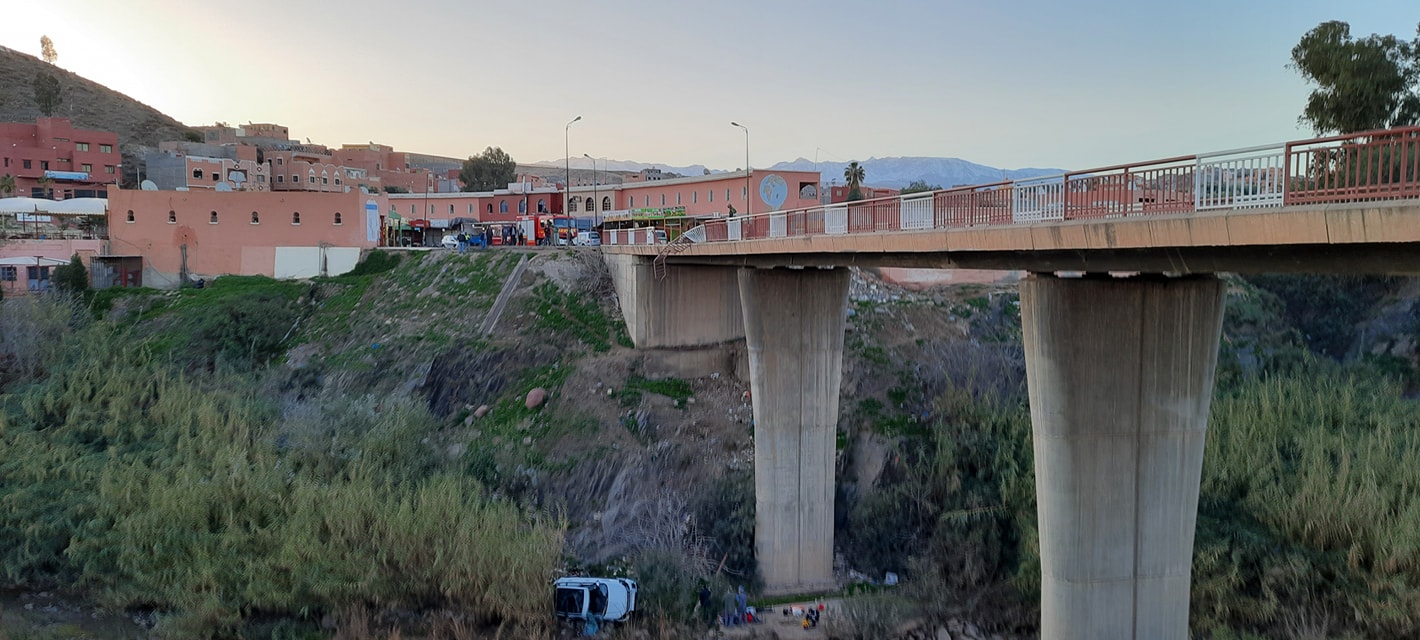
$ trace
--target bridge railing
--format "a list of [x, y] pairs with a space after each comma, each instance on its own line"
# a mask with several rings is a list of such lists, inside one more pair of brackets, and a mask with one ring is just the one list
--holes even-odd
[[1257, 208], [1282, 206], [1287, 182], [1286, 145], [1278, 144], [1198, 155], [1194, 175], [1194, 210]]
[[[1297, 204], [1357, 202], [1420, 197], [1420, 125], [1148, 161], [1025, 179], [712, 220], [703, 225], [704, 243], [821, 235], [839, 235], [1014, 224], [1271, 207]], [[650, 232], [608, 233], [612, 244], [647, 244], [655, 241]]]
[[1406, 127], [1287, 143], [1286, 148], [1287, 166], [1290, 178], [1285, 197], [1285, 204], [1332, 203], [1357, 202], [1387, 199], [1420, 197], [1420, 127]]

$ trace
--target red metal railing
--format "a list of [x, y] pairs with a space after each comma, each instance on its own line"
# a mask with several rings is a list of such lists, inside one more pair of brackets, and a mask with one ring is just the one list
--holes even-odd
[[[1122, 217], [1187, 214], [1199, 207], [1210, 211], [1252, 209], [1301, 204], [1322, 204], [1420, 198], [1420, 125], [1298, 141], [1226, 152], [1182, 156], [1071, 172], [1051, 178], [1035, 178], [714, 220], [704, 223], [704, 242], [725, 242], [811, 235], [856, 234]], [[648, 230], [610, 234], [613, 244], [647, 244], [655, 240]]]

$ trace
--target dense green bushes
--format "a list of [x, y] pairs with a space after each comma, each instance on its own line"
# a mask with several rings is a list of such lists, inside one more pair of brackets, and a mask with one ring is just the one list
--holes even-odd
[[562, 546], [563, 521], [487, 497], [481, 486], [423, 443], [438, 426], [421, 405], [399, 399], [346, 401], [334, 420], [288, 414], [260, 396], [250, 376], [174, 372], [129, 332], [98, 324], [71, 333], [42, 380], [15, 386], [0, 406], [0, 552], [7, 584], [39, 588], [73, 586], [87, 588], [112, 607], [153, 607], [164, 613], [159, 631], [170, 638], [236, 634], [253, 615], [317, 616], [363, 606], [374, 610], [450, 608], [465, 612], [476, 624], [508, 624], [529, 630], [545, 623], [546, 584]]

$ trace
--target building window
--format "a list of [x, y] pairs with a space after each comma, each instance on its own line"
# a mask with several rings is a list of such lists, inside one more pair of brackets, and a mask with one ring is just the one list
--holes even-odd
[[579, 199], [575, 198], [569, 199], [569, 212], [578, 212], [578, 207]]
[[16, 266], [0, 266], [0, 281], [11, 282], [17, 281], [17, 274], [18, 270]]
[[84, 142], [75, 142], [75, 151], [81, 151], [85, 152], [89, 151], [89, 144]]
[[300, 181], [299, 179], [299, 175], [295, 174], [291, 174], [291, 183], [294, 187], [294, 185], [299, 185]]
[[128, 210], [126, 216], [126, 220], [129, 224], [135, 222], [135, 215], [133, 210]]
[[692, 194], [692, 202], [693, 204], [698, 203], [698, 191], [693, 191]]
[[292, 225], [300, 225], [301, 221], [299, 212], [293, 212], [292, 221]]
[[342, 218], [342, 214], [339, 212], [335, 212], [333, 222], [334, 225], [342, 225], [343, 223]]
[[592, 198], [589, 197], [585, 199], [585, 209], [588, 213], [594, 211], [595, 203]]
[[527, 204], [525, 200], [523, 201], [519, 201], [518, 206], [518, 211], [521, 215], [526, 213], [526, 206]]
[[455, 205], [453, 204], [449, 204], [449, 214], [452, 214], [451, 215], [455, 213]]
[[537, 211], [540, 213], [546, 213], [546, 206], [545, 199], [539, 199], [537, 206]]
[[410, 207], [410, 215], [413, 216], [417, 214], [416, 207], [416, 205], [411, 204]]
[[81, 171], [88, 173], [92, 172], [92, 165], [88, 163], [82, 163], [81, 166]]
[[428, 214], [431, 218], [434, 215], [435, 211], [435, 205], [431, 204], [427, 207], [429, 208]]
[[105, 165], [104, 169], [106, 174], [114, 174], [115, 172], [115, 167], [111, 165]]
[[283, 163], [283, 159], [278, 157], [276, 160], [276, 165], [280, 167]]
[[276, 182], [279, 183], [284, 184], [284, 175], [277, 175], [276, 178]]
[[316, 176], [312, 174], [308, 176], [308, 182], [311, 184], [315, 184], [316, 180]]
[[634, 207], [634, 196], [628, 196], [627, 205], [628, 209]]
[[747, 187], [741, 187], [742, 195], [742, 199], [747, 199]]
[[176, 224], [176, 215], [174, 210], [170, 210], [168, 216], [168, 220], [169, 224]]
[[24, 169], [28, 169], [32, 168], [32, 161], [28, 159], [24, 159], [22, 162], [22, 166]]
[[334, 182], [336, 186], [341, 186], [342, 182], [341, 178], [337, 177], [336, 177]]
[[212, 172], [211, 177], [213, 182], [218, 182], [220, 179], [220, 173], [218, 172]]
[[728, 202], [731, 200], [731, 190], [727, 188], [725, 194], [725, 201]]
[[707, 189], [707, 202], [713, 202], [714, 191], [713, 189], [709, 189], [708, 191]]
[[508, 212], [507, 200], [504, 200], [499, 202], [499, 213], [507, 214]]
[[40, 162], [40, 166], [41, 170], [49, 170], [49, 161], [45, 161], [43, 160], [41, 161]]
[[492, 212], [493, 214], [493, 206], [490, 202], [486, 205], [487, 207], [487, 213], [491, 214]]
[[324, 175], [321, 178], [322, 184], [327, 185], [329, 184], [329, 177]]
[[611, 200], [609, 196], [604, 196], [601, 203], [603, 211], [607, 211], [611, 209]]
[[472, 203], [468, 203], [467, 208], [467, 213], [471, 215], [472, 214], [474, 213], [474, 204]]
[[676, 195], [676, 204], [681, 206], [682, 202], [682, 195], [679, 191]]
[[192, 178], [196, 179], [200, 179], [204, 177], [204, 171], [200, 168], [195, 168], [192, 172]]
[[251, 224], [256, 225], [254, 224], [259, 224], [259, 212], [253, 211], [251, 215]]
[[112, 145], [106, 144], [100, 144], [100, 151], [103, 153], [112, 153], [113, 150]]
[[211, 211], [210, 214], [209, 224], [218, 224], [218, 213], [215, 211]]

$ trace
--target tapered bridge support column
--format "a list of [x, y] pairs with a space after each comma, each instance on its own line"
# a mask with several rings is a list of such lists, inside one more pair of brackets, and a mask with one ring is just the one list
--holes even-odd
[[1021, 283], [1021, 305], [1034, 445], [1042, 572], [1041, 635], [1042, 639], [1187, 639], [1192, 555], [1203, 453], [1224, 307], [1224, 290], [1217, 277], [1162, 278], [1158, 277], [1068, 279], [1037, 275]]
[[834, 459], [849, 274], [846, 268], [828, 269], [742, 269], [738, 275], [748, 351], [754, 420], [756, 503], [755, 549], [766, 590], [772, 593], [803, 593], [833, 588]]

